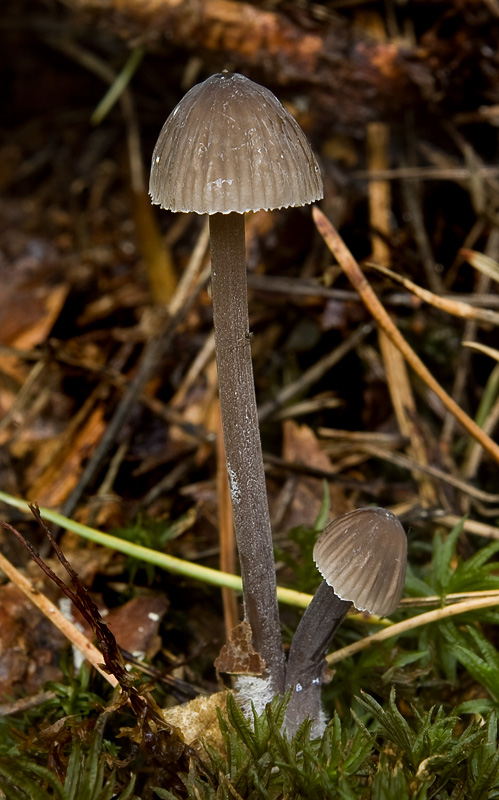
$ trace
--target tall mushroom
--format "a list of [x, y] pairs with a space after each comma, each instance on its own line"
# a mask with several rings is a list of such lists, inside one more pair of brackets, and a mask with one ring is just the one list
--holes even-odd
[[286, 685], [293, 690], [286, 714], [285, 726], [289, 735], [294, 733], [307, 716], [315, 720], [313, 731], [319, 735], [323, 724], [320, 696], [327, 649], [335, 633], [351, 606], [384, 616], [393, 612], [398, 606], [404, 586], [407, 560], [407, 540], [403, 527], [395, 515], [385, 508], [360, 508], [339, 517], [327, 526], [315, 544], [314, 559], [319, 570], [324, 578], [300, 622], [291, 645], [286, 676]]
[[213, 308], [220, 401], [227, 466], [243, 587], [245, 617], [251, 626], [254, 647], [264, 659], [270, 694], [281, 693], [284, 687], [284, 663], [277, 603], [273, 548], [253, 379], [247, 301], [244, 224], [244, 212], [310, 204], [323, 196], [319, 167], [301, 128], [272, 93], [241, 75], [224, 72], [214, 75], [191, 89], [174, 109], [164, 125], [153, 153], [150, 184], [151, 202], [174, 212], [193, 212], [210, 215]]

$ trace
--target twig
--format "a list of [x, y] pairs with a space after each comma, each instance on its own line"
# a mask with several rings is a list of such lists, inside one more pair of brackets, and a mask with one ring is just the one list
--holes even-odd
[[445, 406], [457, 419], [468, 433], [481, 444], [484, 448], [495, 460], [499, 462], [499, 445], [492, 440], [460, 407], [439, 384], [403, 337], [385, 310], [367, 281], [355, 259], [331, 224], [317, 206], [313, 206], [313, 214], [316, 225], [331, 252], [335, 255], [346, 274], [361, 296], [365, 304], [383, 329], [400, 350], [410, 365], [427, 385], [439, 398]]
[[374, 458], [379, 458], [402, 467], [412, 472], [416, 468], [458, 489], [465, 494], [487, 503], [495, 503], [499, 502], [499, 494], [492, 494], [484, 491], [461, 479], [430, 465], [425, 465], [417, 464], [414, 460], [403, 454], [384, 450], [379, 447], [375, 447], [368, 445], [359, 444], [358, 447], [362, 452], [367, 453]]
[[[230, 496], [230, 492], [226, 466], [226, 462], [219, 401], [217, 399], [216, 404], [217, 426], [217, 446], [216, 453], [217, 457], [216, 480], [218, 504], [220, 552], [220, 571], [236, 574], [236, 556], [234, 526]], [[222, 593], [226, 637], [228, 641], [232, 631], [238, 623], [238, 614], [236, 594], [232, 589], [223, 586]]]
[[289, 400], [317, 381], [362, 341], [372, 330], [372, 324], [366, 324], [361, 326], [347, 339], [330, 353], [325, 356], [308, 369], [295, 381], [278, 392], [273, 400], [267, 402], [259, 408], [258, 415], [260, 422], [264, 421]]
[[39, 377], [46, 366], [46, 364], [42, 357], [38, 362], [34, 364], [16, 397], [14, 402], [9, 410], [5, 413], [0, 421], [0, 432], [7, 428], [16, 417], [26, 404]]
[[[499, 528], [476, 520], [468, 519], [464, 521], [463, 528], [464, 532], [481, 536], [490, 539], [499, 540]], [[435, 514], [431, 516], [437, 524], [453, 529], [456, 525], [461, 523], [462, 519], [456, 515], [446, 513], [440, 514]]]
[[369, 482], [364, 479], [358, 480], [351, 478], [346, 478], [339, 474], [342, 470], [355, 466], [359, 463], [366, 460], [366, 455], [358, 454], [348, 458], [336, 463], [333, 469], [328, 470], [288, 461], [272, 454], [264, 453], [266, 472], [270, 468], [279, 473], [302, 475], [313, 477], [336, 483], [348, 489], [355, 491], [362, 491], [374, 497], [378, 497], [386, 492], [386, 482], [381, 479]]
[[29, 509], [48, 539], [57, 557], [70, 579], [71, 586], [67, 586], [42, 559], [32, 545], [13, 527], [7, 523], [0, 521], [1, 526], [12, 532], [41, 569], [61, 590], [73, 603], [83, 617], [91, 627], [100, 645], [107, 670], [114, 680], [109, 682], [121, 688], [121, 693], [114, 701], [113, 705], [115, 709], [126, 703], [130, 704], [137, 718], [141, 719], [143, 725], [148, 727], [153, 735], [157, 735], [158, 730], [165, 730], [174, 735], [174, 729], [164, 721], [161, 710], [150, 693], [149, 687], [137, 684], [135, 678], [128, 672], [124, 656], [118, 645], [114, 635], [103, 620], [96, 605], [79, 579], [77, 574], [69, 562], [42, 518], [39, 507], [30, 503]]
[[[52, 509], [41, 508], [40, 513], [43, 518], [84, 538], [144, 562], [149, 563], [173, 573], [184, 575], [194, 580], [199, 580], [219, 587], [226, 586], [240, 592], [242, 588], [241, 580], [239, 576], [222, 573], [217, 570], [171, 556], [130, 542], [102, 532], [67, 518]], [[311, 599], [310, 595], [278, 586], [277, 593], [279, 601], [296, 607], [303, 608], [307, 607]], [[27, 503], [0, 490], [0, 500], [10, 506], [17, 508], [26, 513], [28, 509]]]
[[[129, 688], [132, 684], [132, 680], [127, 671], [124, 659], [119, 649], [115, 638], [101, 616], [98, 608], [79, 579], [77, 574], [73, 568], [42, 518], [39, 507], [34, 504], [28, 504], [29, 510], [45, 534], [53, 548], [57, 557], [70, 579], [71, 586], [67, 586], [40, 556], [32, 545], [13, 527], [9, 525], [9, 529], [28, 552], [30, 556], [51, 581], [67, 596], [90, 626], [97, 637], [102, 650], [102, 655], [109, 673], [113, 675], [122, 688]], [[2, 522], [2, 527], [9, 524]]]
[[36, 694], [21, 698], [10, 703], [5, 703], [0, 705], [0, 717], [10, 716], [27, 711], [40, 705], [48, 700], [51, 700], [57, 697], [57, 692], [49, 690], [47, 691], [41, 691]]
[[[452, 397], [459, 403], [465, 391], [471, 360], [471, 356], [469, 351], [464, 348], [460, 351], [452, 392]], [[450, 442], [455, 425], [455, 417], [450, 414], [445, 417], [442, 435], [443, 442]], [[476, 284], [476, 292], [479, 294], [484, 293], [489, 289], [490, 283], [490, 278], [487, 274], [481, 273], [478, 277]], [[476, 338], [477, 330], [477, 323], [472, 320], [466, 323], [463, 335], [463, 340], [466, 341]], [[497, 248], [499, 232], [495, 227], [489, 237], [486, 251], [486, 255], [495, 252]]]
[[[488, 379], [481, 398], [477, 416], [477, 420], [483, 429], [487, 434], [491, 435], [496, 427], [499, 420], [499, 364], [497, 364], [492, 371]], [[468, 446], [466, 452], [463, 467], [463, 476], [467, 479], [471, 479], [476, 476], [482, 457], [483, 451], [475, 441], [471, 441]], [[463, 346], [467, 345], [478, 350], [483, 350], [483, 346], [472, 343], [462, 342]], [[491, 348], [485, 348], [487, 351]]]
[[400, 603], [400, 608], [412, 608], [430, 606], [434, 606], [441, 607], [442, 603], [448, 605], [454, 603], [480, 598], [495, 598], [499, 603], [499, 594], [498, 590], [484, 590], [480, 591], [474, 591], [448, 594], [443, 598], [437, 595], [420, 597], [411, 597], [403, 598]]
[[[102, 654], [61, 612], [48, 598], [36, 589], [32, 582], [23, 575], [0, 553], [0, 568], [10, 579], [28, 598], [62, 633], [80, 652], [87, 661], [114, 687], [118, 685], [118, 681], [115, 676], [106, 672], [102, 667], [104, 659]], [[18, 537], [18, 532], [9, 524], [0, 519], [0, 526]]]
[[[429, 235], [426, 228], [422, 206], [421, 189], [421, 182], [416, 179], [402, 179], [401, 184], [403, 202], [407, 210], [408, 222], [413, 231], [414, 238], [418, 248], [421, 260], [429, 287], [434, 292], [441, 292], [443, 288], [442, 279], [437, 269], [436, 261]], [[406, 146], [406, 152], [401, 154], [401, 167], [414, 166], [417, 158], [414, 128], [414, 115], [410, 110], [406, 115], [404, 127]]]
[[447, 607], [427, 612], [399, 623], [394, 624], [359, 641], [338, 650], [327, 656], [326, 660], [329, 666], [366, 649], [374, 644], [413, 630], [424, 625], [450, 618], [457, 615], [499, 605], [499, 594], [492, 598], [480, 598], [453, 604]]
[[[473, 267], [489, 277], [495, 282], [499, 282], [499, 265], [497, 261], [485, 253], [477, 252], [469, 249], [469, 247], [464, 247], [460, 249], [460, 255], [468, 261]], [[495, 252], [497, 252], [497, 244], [495, 247]]]
[[353, 177], [359, 179], [363, 179], [372, 181], [416, 179], [423, 180], [446, 180], [460, 182], [471, 178], [475, 171], [481, 176], [490, 177], [499, 176], [499, 167], [495, 165], [483, 166], [473, 170], [468, 167], [455, 166], [443, 167], [404, 167], [372, 171], [360, 170], [353, 172]]
[[499, 325], [499, 313], [493, 311], [489, 309], [482, 309], [470, 304], [447, 297], [436, 294], [419, 286], [409, 279], [404, 277], [385, 267], [371, 262], [366, 262], [366, 266], [371, 268], [389, 277], [393, 280], [401, 284], [412, 293], [425, 302], [444, 312], [460, 318], [483, 322], [495, 325]]
[[190, 390], [199, 376], [209, 363], [215, 359], [215, 345], [214, 332], [212, 331], [206, 338], [205, 343], [198, 352], [187, 372], [183, 378], [181, 383], [170, 402], [170, 406], [177, 409], [182, 407]]
[[[424, 439], [414, 422], [416, 415], [416, 406], [405, 361], [403, 355], [383, 329], [378, 328], [378, 338], [385, 371], [387, 384], [395, 414], [401, 434], [410, 440], [408, 451], [417, 463], [426, 465], [428, 461]], [[369, 183], [369, 209], [371, 224], [374, 230], [371, 235], [373, 256], [375, 260], [385, 263], [390, 263], [390, 251], [386, 240], [390, 234], [390, 222], [391, 192], [389, 183], [384, 180]], [[389, 129], [385, 123], [378, 122], [367, 125], [368, 165], [370, 170], [383, 167], [388, 163]], [[419, 485], [420, 496], [424, 505], [433, 505], [436, 501], [436, 492], [433, 485], [422, 472], [417, 470], [412, 474]], [[375, 234], [379, 230], [385, 238]]]
[[[66, 516], [72, 515], [81, 498], [98, 473], [110, 449], [113, 445], [119, 433], [129, 419], [144, 387], [158, 366], [170, 346], [179, 323], [195, 302], [207, 282], [209, 274], [208, 267], [202, 272], [196, 287], [187, 298], [185, 284], [191, 287], [192, 269], [193, 262], [199, 268], [199, 263], [191, 259], [191, 263], [185, 273], [172, 300], [170, 307], [176, 312], [165, 324], [162, 332], [156, 335], [145, 347], [135, 374], [123, 395], [97, 447], [89, 461], [77, 485], [63, 506], [62, 513]], [[179, 304], [179, 298], [184, 304]]]

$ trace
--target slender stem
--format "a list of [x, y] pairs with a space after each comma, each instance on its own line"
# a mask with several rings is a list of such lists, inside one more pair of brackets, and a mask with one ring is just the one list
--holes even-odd
[[288, 734], [293, 735], [304, 720], [308, 717], [317, 721], [321, 719], [321, 689], [324, 670], [326, 665], [325, 658], [328, 647], [337, 629], [343, 620], [352, 603], [340, 599], [326, 582], [322, 582], [301, 619], [291, 644], [286, 675], [286, 687], [293, 689], [286, 713], [285, 727]]
[[244, 224], [243, 214], [232, 213], [227, 215], [215, 214], [210, 216], [213, 310], [220, 401], [227, 467], [243, 586], [245, 616], [252, 629], [254, 646], [266, 662], [267, 674], [273, 693], [282, 693], [284, 685], [284, 665], [277, 600], [273, 547], [253, 377], [247, 299]]

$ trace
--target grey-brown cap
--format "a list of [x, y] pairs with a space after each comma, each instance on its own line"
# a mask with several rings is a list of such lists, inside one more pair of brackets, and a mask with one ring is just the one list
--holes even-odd
[[254, 211], [309, 204], [324, 197], [319, 167], [304, 133], [298, 124], [270, 91], [239, 74], [220, 73], [193, 87], [170, 114], [161, 131], [153, 154], [149, 189], [152, 202], [172, 211], [206, 214]]
[[354, 604], [356, 608], [384, 616], [393, 612], [399, 604], [405, 581], [407, 558], [407, 539], [404, 529], [395, 515], [383, 508], [362, 508], [339, 517], [327, 526], [316, 542], [313, 553], [316, 564], [325, 581], [331, 586], [337, 596]]

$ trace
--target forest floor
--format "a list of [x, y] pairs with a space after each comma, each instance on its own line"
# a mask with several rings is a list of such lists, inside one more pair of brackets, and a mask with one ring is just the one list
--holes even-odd
[[[187, 796], [179, 775], [192, 757], [174, 734], [149, 754], [145, 731], [158, 724], [155, 710], [223, 689], [213, 662], [242, 613], [240, 594], [208, 569], [237, 574], [230, 505], [222, 447], [210, 292], [208, 227], [205, 218], [153, 209], [147, 191], [151, 155], [162, 124], [189, 87], [223, 69], [240, 72], [271, 89], [304, 128], [322, 169], [325, 196], [319, 207], [347, 244], [380, 304], [378, 308], [312, 217], [310, 206], [247, 215], [246, 232], [251, 344], [279, 586], [310, 596], [321, 580], [311, 559], [317, 520], [369, 505], [388, 507], [400, 518], [408, 534], [410, 568], [405, 599], [392, 621], [408, 620], [454, 593], [467, 602], [489, 604], [460, 621], [424, 626], [335, 662], [335, 677], [325, 690], [326, 710], [344, 720], [361, 688], [385, 705], [395, 684], [400, 713], [410, 718], [444, 702], [450, 712], [486, 714], [499, 703], [499, 681], [485, 665], [499, 665], [494, 543], [498, 539], [499, 295], [499, 6], [495, 0], [384, 2], [283, 2], [91, 0], [20, 0], [5, 10], [1, 23], [3, 108], [0, 130], [0, 488], [0, 566], [6, 576], [0, 587], [0, 796], [36, 797], [8, 774], [8, 757], [21, 753], [65, 781], [71, 740], [76, 734], [86, 748], [111, 697], [106, 677], [79, 671], [66, 637], [76, 624], [90, 639], [97, 607], [122, 651], [108, 643], [115, 670], [130, 661], [151, 689], [128, 707], [113, 706], [115, 732], [142, 715], [141, 732], [127, 748], [109, 734], [105, 775], [115, 766], [124, 800], [132, 755], [141, 798], [153, 797], [154, 786]], [[43, 527], [26, 508], [35, 503], [96, 607], [79, 588], [79, 610], [64, 607], [65, 590], [39, 568], [42, 561], [62, 579], [65, 574]], [[353, 614], [335, 639], [335, 651], [384, 629], [379, 620]], [[290, 597], [280, 606], [286, 648], [306, 600]], [[392, 796], [423, 796], [416, 767], [404, 762], [406, 787]], [[37, 609], [20, 586], [26, 577], [48, 605]], [[466, 783], [459, 770], [438, 790], [446, 797]], [[51, 603], [63, 611], [69, 628], [61, 632], [49, 620]], [[46, 775], [39, 773], [40, 798], [59, 796]], [[352, 796], [371, 796], [372, 784], [364, 771]], [[38, 564], [29, 560], [22, 536], [39, 552]], [[392, 323], [404, 338], [402, 346], [389, 337]]]

